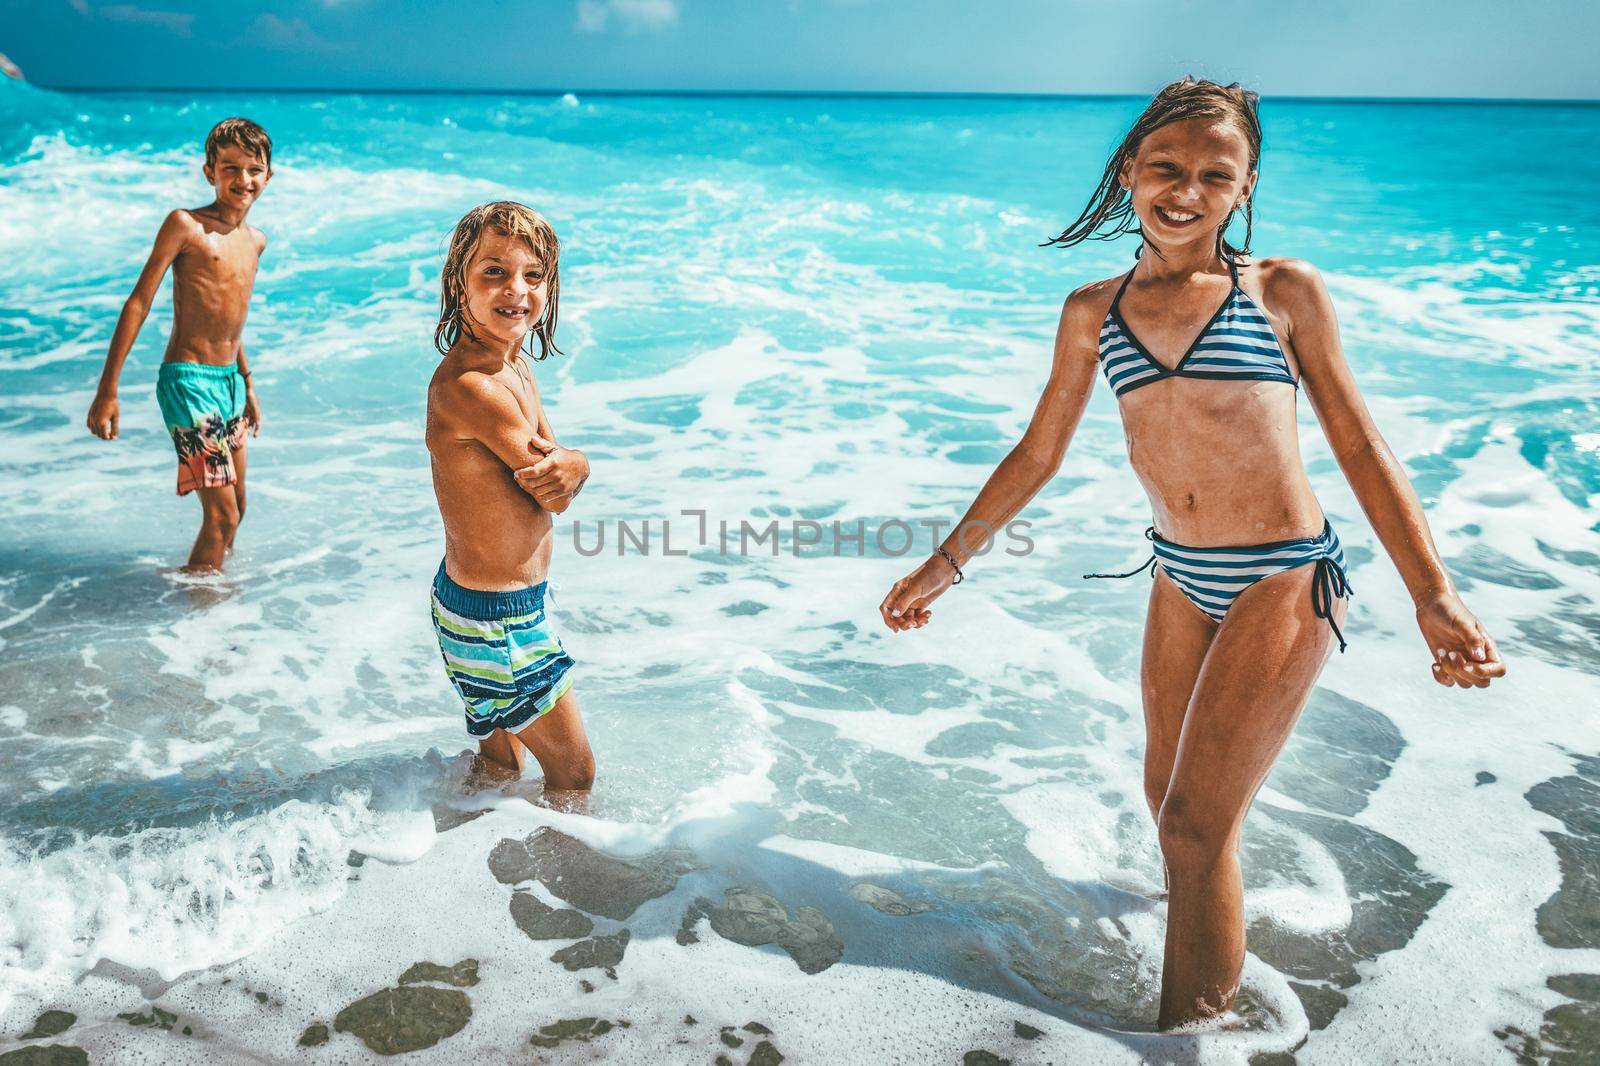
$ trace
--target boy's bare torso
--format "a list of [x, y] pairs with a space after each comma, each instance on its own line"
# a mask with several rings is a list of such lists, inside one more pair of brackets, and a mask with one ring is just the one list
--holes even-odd
[[[426, 436], [435, 492], [445, 531], [445, 565], [451, 579], [466, 588], [502, 592], [536, 584], [546, 578], [553, 546], [551, 514], [514, 480], [512, 470], [478, 438], [495, 429], [481, 423], [493, 414], [470, 402], [470, 394], [456, 387], [465, 375], [483, 375], [511, 393], [530, 426], [539, 426], [539, 403], [526, 366], [499, 364], [498, 368], [453, 352], [442, 361], [429, 384]], [[527, 459], [529, 466], [541, 456], [529, 441]]]
[[200, 209], [180, 211], [185, 227], [185, 244], [173, 263], [173, 324], [163, 361], [226, 365], [236, 361], [264, 239], [260, 232], [245, 224], [230, 225]]

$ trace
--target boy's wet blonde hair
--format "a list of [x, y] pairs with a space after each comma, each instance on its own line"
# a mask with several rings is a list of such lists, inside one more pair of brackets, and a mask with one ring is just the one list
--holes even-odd
[[[553, 339], [557, 318], [560, 285], [558, 268], [560, 245], [553, 228], [543, 216], [522, 204], [511, 201], [497, 201], [475, 208], [462, 217], [455, 228], [443, 269], [440, 317], [435, 332], [435, 345], [441, 354], [447, 354], [463, 331], [472, 339], [471, 325], [465, 319], [465, 275], [486, 231], [525, 241], [535, 256], [544, 265], [548, 281], [547, 302], [543, 316], [528, 335], [539, 337], [540, 351], [536, 359], [543, 359], [552, 353], [561, 354]], [[527, 352], [532, 357], [531, 338]]]
[[223, 147], [237, 147], [261, 159], [270, 172], [271, 167], [272, 145], [270, 138], [264, 129], [253, 121], [240, 117], [231, 117], [220, 122], [209, 132], [205, 144], [205, 161], [207, 166], [214, 166], [220, 151]]

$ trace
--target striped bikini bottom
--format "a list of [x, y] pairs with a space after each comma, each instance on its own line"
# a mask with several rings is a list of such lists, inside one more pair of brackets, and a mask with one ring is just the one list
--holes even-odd
[[1246, 546], [1194, 548], [1169, 541], [1150, 528], [1144, 533], [1154, 546], [1151, 559], [1142, 566], [1125, 574], [1085, 574], [1085, 578], [1126, 578], [1159, 567], [1197, 608], [1218, 624], [1241, 593], [1264, 578], [1308, 564], [1316, 566], [1311, 595], [1314, 616], [1327, 620], [1344, 652], [1346, 643], [1332, 614], [1334, 598], [1348, 599], [1352, 591], [1345, 570], [1345, 560], [1339, 540], [1327, 520], [1318, 536]]

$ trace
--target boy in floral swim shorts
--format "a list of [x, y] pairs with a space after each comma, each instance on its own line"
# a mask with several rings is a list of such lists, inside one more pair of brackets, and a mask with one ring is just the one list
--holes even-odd
[[117, 438], [119, 426], [118, 378], [168, 267], [173, 271], [174, 322], [158, 377], [157, 400], [178, 455], [177, 494], [197, 493], [203, 509], [202, 524], [185, 569], [193, 573], [219, 570], [245, 511], [246, 430], [260, 431], [261, 414], [242, 343], [242, 331], [265, 236], [244, 220], [270, 179], [272, 144], [264, 129], [249, 120], [231, 117], [215, 126], [206, 139], [204, 175], [215, 188], [215, 199], [205, 207], [173, 210], [163, 222], [147, 262], [120, 315], [87, 421], [90, 431], [105, 441]]

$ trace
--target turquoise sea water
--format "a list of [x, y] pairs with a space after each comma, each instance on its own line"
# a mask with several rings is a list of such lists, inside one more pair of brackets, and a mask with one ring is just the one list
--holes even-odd
[[[1437, 689], [1401, 587], [1302, 404], [1307, 466], [1352, 562], [1351, 653], [1333, 662], [1246, 829], [1250, 958], [1237, 1014], [1199, 1037], [1152, 1034], [1163, 927], [1158, 853], [1139, 790], [1138, 656], [1144, 587], [1081, 582], [1081, 572], [1137, 561], [1148, 509], [1127, 467], [1115, 405], [1102, 388], [1059, 477], [1030, 508], [1032, 555], [984, 559], [921, 633], [889, 639], [874, 608], [909, 560], [820, 549], [663, 555], [662, 520], [679, 546], [708, 522], [951, 520], [1020, 432], [1044, 380], [1059, 302], [1074, 285], [1127, 269], [1128, 243], [1059, 252], [1035, 247], [1077, 212], [1137, 100], [56, 94], [8, 83], [0, 86], [0, 551], [0, 1031], [9, 1045], [48, 1007], [78, 1015], [63, 1037], [103, 1061], [349, 1061], [369, 1054], [351, 1032], [309, 1049], [295, 1041], [421, 962], [479, 961], [467, 1024], [420, 1057], [528, 1056], [541, 1025], [588, 1015], [630, 1025], [539, 1053], [556, 1061], [745, 1062], [763, 1038], [795, 1062], [953, 1062], [980, 1048], [1017, 1061], [1579, 1061], [1600, 1040], [1600, 737], [1592, 715], [1600, 660], [1600, 158], [1600, 107], [1267, 102], [1256, 249], [1309, 259], [1325, 272], [1368, 404], [1415, 482], [1464, 596], [1501, 642], [1512, 676], [1486, 694]], [[558, 524], [556, 609], [601, 770], [590, 819], [462, 787], [465, 736], [428, 627], [426, 589], [442, 547], [420, 430], [444, 240], [463, 210], [492, 198], [517, 198], [547, 213], [566, 243], [559, 356], [536, 369], [558, 435], [591, 455], [595, 476], [568, 520], [608, 524], [607, 551], [585, 557]], [[171, 308], [164, 293], [124, 371], [122, 439], [94, 441], [82, 423], [115, 318], [166, 210], [206, 202], [198, 144], [214, 121], [237, 112], [270, 129], [278, 172], [250, 220], [270, 235], [246, 337], [268, 424], [251, 448], [250, 512], [224, 580], [177, 581], [199, 508], [173, 496], [174, 464], [152, 393]], [[568, 970], [525, 930], [532, 909], [564, 899], [630, 941], [612, 968]], [[652, 551], [616, 553], [616, 520], [653, 525]], [[180, 1018], [170, 1030], [117, 1019], [153, 1005]], [[738, 912], [768, 907], [764, 934]]]

